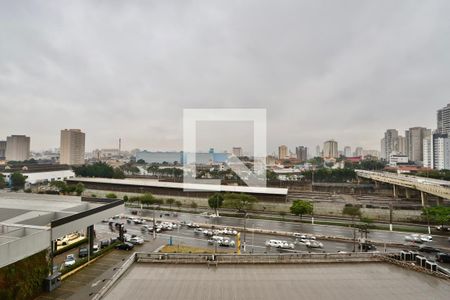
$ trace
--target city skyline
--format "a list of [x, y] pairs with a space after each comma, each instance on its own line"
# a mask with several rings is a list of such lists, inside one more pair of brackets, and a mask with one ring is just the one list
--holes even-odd
[[[58, 132], [59, 128], [81, 128], [86, 134], [86, 149], [112, 148], [122, 136], [125, 149], [182, 149], [182, 109], [187, 108], [267, 108], [268, 152], [274, 152], [280, 144], [287, 144], [292, 150], [298, 143], [313, 148], [328, 139], [335, 139], [342, 145], [360, 146], [366, 149], [378, 149], [380, 137], [386, 128], [435, 127], [435, 109], [449, 103], [450, 88], [446, 79], [450, 76], [449, 39], [448, 2], [418, 2], [374, 3], [348, 0], [348, 5], [330, 2], [326, 7], [319, 4], [293, 1], [285, 5], [269, 1], [238, 3], [208, 2], [201, 6], [190, 3], [179, 5], [168, 3], [106, 5], [82, 1], [71, 4], [70, 9], [61, 4], [6, 3], [0, 13], [7, 26], [0, 27], [0, 61], [2, 94], [0, 100], [2, 115], [0, 136], [23, 134], [32, 137], [32, 150], [39, 150], [59, 145]], [[227, 149], [238, 142], [229, 141], [230, 146], [215, 146]]]

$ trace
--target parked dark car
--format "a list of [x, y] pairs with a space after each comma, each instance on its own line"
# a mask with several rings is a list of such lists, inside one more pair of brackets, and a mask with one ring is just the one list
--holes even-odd
[[360, 245], [360, 249], [365, 252], [369, 251], [373, 251], [376, 250], [376, 246], [374, 244], [368, 243], [361, 243]]
[[110, 241], [108, 240], [104, 240], [100, 241], [100, 248], [103, 249], [109, 246], [110, 245]]
[[431, 246], [425, 245], [421, 245], [418, 250], [418, 251], [423, 252], [431, 253], [435, 252], [439, 252], [439, 250]]
[[88, 248], [86, 247], [81, 247], [79, 248], [79, 252], [78, 256], [81, 258], [89, 256], [88, 255]]
[[445, 263], [450, 263], [450, 254], [448, 253], [437, 253], [436, 255], [436, 259], [438, 262]]
[[125, 251], [132, 250], [134, 246], [134, 245], [130, 243], [127, 242], [123, 242], [125, 243], [122, 243], [116, 246], [116, 249], [121, 250], [127, 250]]

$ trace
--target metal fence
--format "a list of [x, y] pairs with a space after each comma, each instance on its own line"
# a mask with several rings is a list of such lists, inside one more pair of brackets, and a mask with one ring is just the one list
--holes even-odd
[[138, 252], [136, 255], [136, 261], [139, 262], [162, 263], [187, 264], [211, 263], [226, 264], [259, 263], [273, 264], [294, 263], [325, 262], [352, 262], [375, 261], [379, 261], [381, 260], [380, 256], [391, 256], [394, 254], [366, 253], [306, 253], [284, 254], [243, 254], [239, 255], [229, 254], [188, 254], [166, 253], [142, 253]]

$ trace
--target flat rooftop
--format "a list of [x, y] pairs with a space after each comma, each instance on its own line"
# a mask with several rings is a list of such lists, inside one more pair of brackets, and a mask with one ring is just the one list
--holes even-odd
[[31, 255], [50, 247], [50, 241], [72, 232], [86, 229], [86, 227], [101, 221], [103, 218], [110, 217], [123, 211], [123, 201], [119, 200], [107, 201], [98, 200], [98, 202], [86, 201], [82, 201], [82, 197], [70, 196], [36, 194], [8, 192], [0, 190], [0, 267], [10, 264]]
[[199, 191], [222, 192], [248, 193], [255, 194], [266, 194], [286, 196], [289, 190], [285, 188], [250, 187], [246, 186], [216, 185], [208, 184], [177, 183], [179, 182], [162, 182], [157, 180], [147, 179], [136, 179], [132, 178], [122, 179], [96, 178], [77, 177], [68, 179], [66, 180], [70, 182], [95, 183], [112, 184], [121, 185], [142, 186], [162, 188], [183, 189], [191, 191]]
[[448, 299], [450, 292], [450, 285], [447, 281], [431, 276], [383, 263], [360, 263], [348, 264], [344, 263], [328, 264], [280, 265], [220, 265], [216, 268], [203, 265], [162, 265], [143, 263], [135, 263], [109, 291], [103, 299], [148, 299], [187, 300], [210, 299], [222, 300], [237, 299], [247, 300], [318, 299], [325, 300], [330, 299], [353, 299], [358, 300], [379, 299]]

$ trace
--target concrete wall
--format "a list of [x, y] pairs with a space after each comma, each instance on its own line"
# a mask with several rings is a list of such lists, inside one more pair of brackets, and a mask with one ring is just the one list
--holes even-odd
[[28, 257], [46, 249], [50, 247], [50, 230], [40, 230], [42, 231], [37, 231], [13, 241], [0, 245], [0, 268]]

